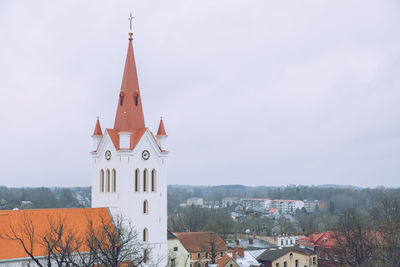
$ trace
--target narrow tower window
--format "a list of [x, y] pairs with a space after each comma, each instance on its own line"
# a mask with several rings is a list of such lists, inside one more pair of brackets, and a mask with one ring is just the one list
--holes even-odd
[[146, 199], [143, 203], [143, 212], [144, 214], [148, 214], [148, 202]]
[[156, 171], [157, 170], [153, 169], [151, 175], [151, 190], [152, 192], [156, 192]]
[[116, 171], [114, 168], [112, 171], [112, 192], [116, 192]]
[[141, 170], [137, 169], [135, 171], [135, 192], [139, 192], [140, 190], [140, 171]]
[[101, 169], [100, 174], [100, 192], [104, 192], [104, 171], [105, 170]]
[[147, 178], [148, 174], [148, 170], [146, 169], [144, 169], [143, 176], [143, 192], [147, 192], [148, 188], [147, 182], [148, 176]]
[[108, 168], [106, 171], [106, 192], [110, 192], [110, 171]]
[[143, 230], [143, 242], [148, 242], [148, 230], [149, 229], [145, 228]]

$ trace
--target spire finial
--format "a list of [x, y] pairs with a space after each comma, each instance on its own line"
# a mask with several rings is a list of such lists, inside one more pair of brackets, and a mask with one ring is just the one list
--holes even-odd
[[128, 33], [130, 37], [131, 40], [133, 33], [132, 28], [132, 24], [134, 17], [132, 16], [132, 12], [131, 12], [129, 17], [128, 19], [130, 22], [130, 29]]

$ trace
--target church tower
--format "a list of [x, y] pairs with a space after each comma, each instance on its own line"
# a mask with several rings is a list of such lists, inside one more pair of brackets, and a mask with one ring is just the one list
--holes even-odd
[[158, 266], [167, 266], [167, 197], [166, 162], [168, 154], [165, 148], [167, 136], [162, 119], [156, 137], [152, 133], [145, 125], [142, 102], [139, 86], [132, 42], [132, 31], [130, 31], [127, 55], [126, 59], [121, 88], [118, 97], [117, 109], [113, 128], [102, 131], [98, 119], [92, 136], [94, 149], [91, 153], [93, 158], [92, 175], [92, 207], [108, 207], [113, 215], [122, 215], [131, 221], [138, 234], [139, 241], [146, 243], [151, 247], [150, 259], [156, 261]]

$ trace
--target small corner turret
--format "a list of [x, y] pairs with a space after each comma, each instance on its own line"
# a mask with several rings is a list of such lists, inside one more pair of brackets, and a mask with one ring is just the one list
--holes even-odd
[[168, 137], [166, 133], [163, 121], [163, 119], [161, 116], [157, 134], [157, 142], [161, 150], [167, 150], [166, 145], [167, 141], [167, 137]]
[[101, 140], [103, 136], [103, 135], [100, 124], [99, 119], [99, 117], [97, 117], [97, 121], [95, 127], [94, 132], [92, 136], [93, 142], [93, 151], [96, 151]]

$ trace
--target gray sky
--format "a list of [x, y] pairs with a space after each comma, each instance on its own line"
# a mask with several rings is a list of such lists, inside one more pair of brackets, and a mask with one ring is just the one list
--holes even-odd
[[168, 178], [169, 184], [242, 184], [249, 185], [324, 184], [347, 184], [374, 187], [378, 185], [400, 186], [400, 5], [398, 1], [265, 1], [210, 0], [204, 1], [175, 0], [145, 1], [0, 1], [0, 121], [1, 125], [0, 184], [11, 186], [75, 186], [90, 185], [90, 162], [91, 136], [98, 114], [103, 128], [112, 128], [128, 42], [127, 37], [129, 11], [134, 12], [134, 45], [147, 127], [156, 132], [160, 114], [164, 116], [170, 151]]

